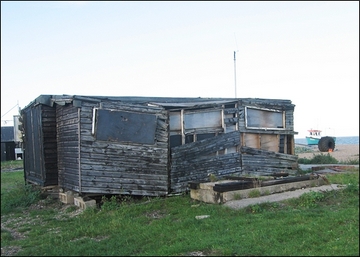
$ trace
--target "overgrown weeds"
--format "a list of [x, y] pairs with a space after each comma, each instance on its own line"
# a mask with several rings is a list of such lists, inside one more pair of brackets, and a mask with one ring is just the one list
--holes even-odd
[[298, 161], [299, 164], [338, 164], [339, 162], [339, 161], [328, 153], [326, 154], [321, 154], [313, 154], [313, 158], [309, 159], [310, 158], [299, 158]]
[[316, 207], [318, 203], [322, 201], [325, 197], [323, 193], [319, 192], [311, 192], [303, 194], [299, 198], [299, 206], [307, 208]]
[[[317, 154], [313, 153], [313, 157], [311, 158], [298, 158], [298, 163], [301, 164], [337, 164], [354, 165], [358, 165], [359, 163], [359, 159], [352, 159], [350, 158], [346, 160], [339, 161], [328, 153], [326, 154], [322, 154], [324, 153]], [[312, 150], [307, 151], [310, 152], [312, 152]]]
[[18, 209], [21, 210], [22, 208], [29, 207], [30, 205], [35, 203], [41, 199], [41, 193], [40, 189], [36, 189], [31, 185], [26, 185], [22, 183], [16, 183], [12, 189], [12, 190], [7, 192], [1, 193], [1, 213], [4, 214], [11, 212]]
[[341, 162], [342, 164], [353, 165], [359, 165], [359, 158], [357, 159], [349, 159], [351, 158], [347, 159], [346, 161]]

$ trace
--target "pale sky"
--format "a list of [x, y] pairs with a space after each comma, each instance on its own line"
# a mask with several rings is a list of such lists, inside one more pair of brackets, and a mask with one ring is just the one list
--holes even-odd
[[202, 97], [232, 98], [236, 96], [243, 97], [291, 100], [296, 105], [294, 115], [295, 131], [300, 132], [295, 138], [304, 138], [311, 127], [332, 131], [335, 136], [359, 136], [359, 1], [278, 1], [199, 2], [189, 1], [178, 2], [127, 1], [51, 1], [47, 2], [39, 1], [1, 1], [1, 125], [12, 125], [13, 115], [18, 114], [17, 103], [22, 109], [41, 94], [53, 94], [117, 96]]

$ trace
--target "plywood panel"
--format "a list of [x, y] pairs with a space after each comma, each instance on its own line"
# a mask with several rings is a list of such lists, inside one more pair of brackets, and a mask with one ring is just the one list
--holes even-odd
[[254, 148], [260, 148], [260, 138], [258, 134], [248, 133], [243, 133], [243, 144], [241, 145]]
[[279, 142], [278, 135], [264, 134], [263, 133], [260, 137], [260, 141], [261, 149], [265, 150], [270, 151], [278, 152], [279, 150]]

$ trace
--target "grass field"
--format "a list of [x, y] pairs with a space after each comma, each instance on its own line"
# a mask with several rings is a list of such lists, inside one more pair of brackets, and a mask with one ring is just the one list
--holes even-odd
[[[193, 200], [186, 194], [180, 196], [151, 198], [111, 197], [103, 198], [101, 207], [93, 208], [83, 211], [72, 205], [67, 205], [42, 195], [40, 191], [24, 184], [23, 171], [1, 172], [1, 255], [41, 255], [50, 256], [73, 255], [92, 256], [105, 255], [118, 256], [122, 255], [133, 256], [245, 256], [262, 256], [266, 255], [287, 256], [312, 256], [316, 255], [337, 256], [359, 256], [359, 168], [353, 168], [346, 173], [327, 176], [331, 183], [345, 184], [344, 190], [325, 192], [314, 192], [305, 194], [299, 198], [276, 203], [268, 203], [250, 206], [240, 210], [234, 210], [221, 205], [201, 203]], [[201, 215], [210, 215], [205, 219], [197, 220], [195, 217]]]

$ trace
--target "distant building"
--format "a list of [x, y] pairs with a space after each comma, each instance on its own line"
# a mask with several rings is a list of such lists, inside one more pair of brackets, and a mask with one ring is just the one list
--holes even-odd
[[18, 127], [22, 125], [19, 119], [21, 115], [14, 115], [14, 126], [2, 126], [1, 129], [1, 161], [7, 161], [11, 160], [22, 159], [23, 158], [22, 143], [22, 137], [21, 132]]
[[8, 126], [4, 127], [1, 127], [1, 161], [4, 161], [15, 160], [15, 148], [16, 144], [14, 140], [14, 127], [12, 126]]

